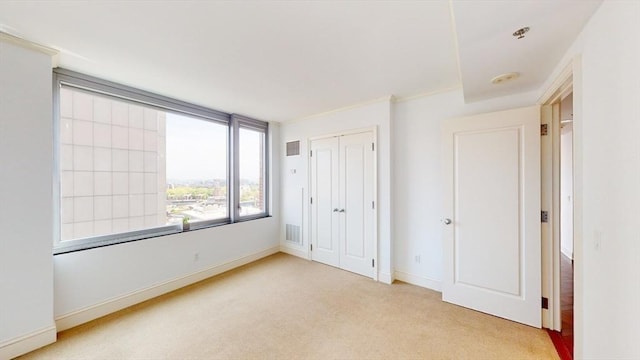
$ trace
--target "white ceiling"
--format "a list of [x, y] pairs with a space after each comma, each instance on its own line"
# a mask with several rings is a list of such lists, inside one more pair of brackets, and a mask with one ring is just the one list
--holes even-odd
[[[59, 50], [59, 66], [228, 112], [274, 121], [290, 120], [391, 95], [405, 97], [463, 86], [467, 101], [532, 90], [542, 83], [600, 2], [584, 0], [524, 1], [454, 1], [454, 25], [449, 1], [206, 1], [0, 1], [0, 30]], [[488, 81], [500, 72], [519, 71], [523, 76], [509, 84], [488, 86]], [[515, 41], [510, 34], [523, 25], [532, 29], [525, 39]]]
[[[600, 4], [602, 0], [514, 0], [512, 1], [454, 1], [453, 6], [459, 50], [460, 68], [466, 102], [470, 102], [520, 92], [537, 90], [547, 78], [590, 17]], [[515, 80], [495, 85], [489, 82], [493, 77], [510, 72], [518, 72], [521, 76]], [[512, 35], [517, 30], [524, 27], [530, 28], [523, 39], [518, 39]]]

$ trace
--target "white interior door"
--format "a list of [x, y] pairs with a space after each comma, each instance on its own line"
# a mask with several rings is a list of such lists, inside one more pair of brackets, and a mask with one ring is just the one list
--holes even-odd
[[339, 242], [339, 154], [339, 139], [334, 137], [311, 141], [311, 154], [310, 160], [311, 164], [310, 174], [311, 178], [311, 228], [312, 260], [339, 267], [340, 263]]
[[541, 253], [540, 230], [540, 108], [536, 106], [445, 121], [443, 132], [445, 188], [444, 197], [444, 261], [443, 300], [449, 302], [536, 327], [541, 327]]
[[375, 211], [373, 205], [374, 196], [373, 181], [374, 174], [373, 163], [374, 153], [372, 145], [374, 136], [371, 132], [340, 136], [340, 201], [341, 207], [339, 211], [340, 219], [340, 268], [370, 277], [373, 276], [373, 261], [374, 217]]

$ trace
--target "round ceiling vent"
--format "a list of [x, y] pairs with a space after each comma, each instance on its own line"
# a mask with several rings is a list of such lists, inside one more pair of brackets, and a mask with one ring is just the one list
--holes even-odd
[[499, 75], [490, 80], [493, 85], [494, 84], [500, 84], [518, 78], [520, 74], [516, 72], [509, 72], [511, 73], [507, 73]]

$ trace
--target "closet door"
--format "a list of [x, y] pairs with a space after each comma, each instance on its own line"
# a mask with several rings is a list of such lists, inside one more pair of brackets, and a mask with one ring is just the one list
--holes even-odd
[[311, 230], [312, 260], [338, 267], [340, 266], [339, 238], [339, 155], [339, 137], [333, 137], [312, 141], [310, 162], [311, 192], [312, 201], [311, 206]]
[[340, 231], [340, 267], [346, 270], [354, 272], [368, 277], [373, 276], [374, 216], [375, 212], [373, 204], [374, 196], [373, 182], [374, 176], [374, 168], [373, 133], [368, 132], [356, 134], [341, 136], [339, 146], [339, 160], [340, 166], [339, 179], [340, 207], [339, 211]]

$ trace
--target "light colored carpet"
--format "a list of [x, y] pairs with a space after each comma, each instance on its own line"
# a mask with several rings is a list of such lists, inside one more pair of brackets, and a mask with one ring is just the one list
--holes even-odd
[[546, 332], [442, 302], [440, 293], [403, 283], [387, 285], [338, 269], [283, 254], [277, 254], [251, 264], [61, 333], [57, 343], [26, 355], [25, 359], [559, 359]]

